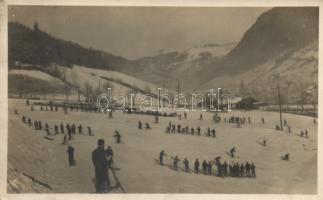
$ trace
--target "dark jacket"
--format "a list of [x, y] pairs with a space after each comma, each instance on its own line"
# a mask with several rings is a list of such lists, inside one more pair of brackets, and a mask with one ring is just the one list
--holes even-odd
[[92, 154], [92, 161], [96, 172], [102, 172], [106, 171], [108, 166], [108, 162], [106, 156], [106, 151], [102, 148], [99, 147], [93, 151]]

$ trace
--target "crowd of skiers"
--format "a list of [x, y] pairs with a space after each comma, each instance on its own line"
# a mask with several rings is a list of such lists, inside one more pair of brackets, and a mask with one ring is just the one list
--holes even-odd
[[180, 134], [193, 135], [201, 136], [202, 134], [208, 136], [211, 137], [216, 137], [216, 132], [214, 128], [212, 129], [208, 127], [203, 133], [202, 132], [202, 130], [200, 126], [197, 126], [196, 128], [185, 126], [185, 127], [180, 124], [172, 124], [170, 121], [168, 125], [166, 128], [166, 133], [172, 134], [176, 134], [176, 133]]
[[[177, 171], [180, 169], [187, 173], [192, 173], [208, 175], [215, 175], [221, 177], [256, 177], [256, 167], [254, 163], [246, 162], [244, 163], [234, 162], [232, 161], [229, 165], [225, 160], [222, 164], [220, 156], [214, 159], [216, 160], [208, 161], [204, 160], [201, 162], [197, 158], [193, 164], [193, 169], [191, 169], [188, 159], [184, 158], [182, 161], [182, 169], [179, 165], [181, 160], [176, 156], [170, 156], [171, 162], [173, 162], [169, 165], [173, 170]], [[159, 155], [159, 162], [161, 165], [165, 165], [164, 158], [167, 154], [162, 150]]]

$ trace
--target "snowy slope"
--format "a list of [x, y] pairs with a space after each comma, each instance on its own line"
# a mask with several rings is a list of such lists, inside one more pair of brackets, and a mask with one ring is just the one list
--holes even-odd
[[[203, 120], [198, 120], [200, 112], [189, 112], [186, 120], [171, 119], [161, 117], [158, 124], [152, 123], [154, 117], [146, 115], [131, 115], [115, 112], [112, 119], [108, 119], [105, 114], [80, 112], [71, 112], [67, 115], [62, 112], [49, 112], [31, 111], [25, 105], [24, 100], [10, 100], [9, 101], [9, 131], [8, 152], [9, 164], [20, 171], [28, 174], [49, 185], [53, 188], [52, 193], [90, 193], [95, 191], [91, 180], [94, 175], [94, 169], [90, 156], [92, 151], [96, 146], [97, 139], [102, 138], [106, 139], [106, 145], [111, 145], [114, 152], [115, 165], [121, 169], [116, 174], [127, 193], [226, 193], [237, 194], [241, 193], [284, 194], [312, 194], [316, 193], [317, 159], [317, 127], [313, 125], [312, 118], [308, 117], [289, 114], [282, 114], [292, 128], [292, 133], [274, 131], [274, 127], [279, 121], [279, 113], [254, 111], [246, 113], [242, 112], [220, 113], [220, 117], [228, 117], [232, 115], [243, 117], [251, 116], [252, 124], [245, 124], [240, 128], [236, 128], [231, 124], [222, 122], [215, 125], [212, 121], [212, 113], [203, 113]], [[257, 167], [257, 178], [221, 178], [214, 176], [197, 175], [192, 173], [188, 174], [182, 171], [175, 171], [165, 166], [161, 166], [154, 161], [163, 148], [167, 154], [165, 164], [171, 164], [170, 156], [178, 155], [180, 159], [187, 157], [192, 168], [195, 159], [210, 161], [220, 155], [222, 161], [247, 162], [254, 162]], [[64, 134], [55, 135], [53, 141], [44, 139], [44, 132], [35, 130], [27, 125], [22, 124], [21, 117], [13, 114], [15, 107], [20, 113], [32, 118], [33, 120], [44, 119], [48, 122], [50, 127], [61, 122], [81, 124], [85, 126], [91, 125], [95, 137], [77, 134], [70, 144], [75, 148], [76, 167], [69, 167], [66, 152], [67, 146], [61, 144]], [[201, 126], [203, 132], [207, 126], [217, 130], [217, 137], [213, 138], [176, 134], [165, 134], [165, 128], [170, 120], [176, 124], [195, 126]], [[136, 129], [138, 120], [150, 122], [153, 129], [149, 131]], [[116, 129], [121, 133], [123, 143], [117, 145], [114, 141], [113, 134]], [[226, 153], [234, 145], [237, 150], [237, 158], [231, 159]], [[305, 128], [309, 131], [309, 138], [299, 137], [300, 130]], [[264, 147], [256, 142], [265, 137], [268, 141], [268, 146]], [[280, 156], [286, 153], [290, 153], [290, 161], [281, 161]], [[260, 122], [261, 115], [265, 117], [266, 125]], [[15, 176], [10, 176], [9, 182], [14, 180]], [[122, 192], [117, 189], [111, 192]], [[183, 167], [182, 161], [178, 166]]]

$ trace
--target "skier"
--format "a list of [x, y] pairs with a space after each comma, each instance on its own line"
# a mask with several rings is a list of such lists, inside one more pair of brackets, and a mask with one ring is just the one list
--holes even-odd
[[76, 132], [76, 125], [73, 123], [71, 127], [72, 133], [73, 134], [77, 133]]
[[174, 133], [174, 135], [176, 131], [176, 127], [175, 124], [172, 124], [172, 128], [171, 133]]
[[115, 129], [115, 134], [116, 135], [112, 136], [116, 138], [116, 143], [120, 144], [121, 142], [121, 137], [120, 133], [116, 130]]
[[280, 158], [283, 160], [288, 161], [289, 159], [289, 153], [286, 154]]
[[195, 131], [193, 127], [191, 129], [191, 134], [194, 135], [194, 131]]
[[215, 163], [217, 167], [218, 176], [221, 177], [223, 176], [222, 163], [221, 165], [220, 158], [219, 157], [215, 159]]
[[38, 126], [39, 130], [42, 130], [42, 125], [41, 121], [38, 121]]
[[173, 160], [173, 166], [174, 170], [176, 170], [177, 172], [178, 168], [178, 163], [180, 160], [177, 155], [175, 157], [171, 157]]
[[212, 175], [212, 163], [213, 162], [209, 161], [207, 167], [207, 173], [208, 175]]
[[245, 168], [243, 164], [244, 163], [241, 163], [240, 168], [240, 176], [242, 176], [243, 177], [245, 172]]
[[142, 123], [139, 119], [138, 124], [138, 129], [140, 129], [141, 131], [142, 127]]
[[201, 135], [201, 130], [199, 126], [197, 128], [197, 134], [200, 135]]
[[205, 159], [202, 163], [202, 170], [204, 175], [208, 174], [207, 173], [207, 168], [208, 164]]
[[58, 131], [59, 127], [55, 124], [54, 128], [56, 136], [58, 133], [59, 135]]
[[61, 122], [60, 127], [61, 133], [64, 134], [64, 126]]
[[68, 141], [67, 140], [67, 135], [65, 134], [63, 138], [63, 143], [61, 144], [65, 145]]
[[113, 151], [111, 147], [112, 146], [108, 146], [107, 151], [106, 149], [106, 154], [108, 162], [108, 166], [111, 170], [112, 169], [113, 159]]
[[49, 129], [49, 126], [46, 122], [45, 125], [45, 129]]
[[226, 161], [225, 161], [223, 165], [222, 164], [223, 174], [224, 176], [228, 176], [228, 165]]
[[108, 190], [109, 186], [108, 169], [108, 162], [106, 156], [106, 152], [104, 149], [105, 143], [103, 139], [99, 139], [98, 142], [98, 146], [92, 153], [92, 161], [95, 168], [96, 188], [96, 193], [104, 193]]
[[209, 127], [207, 129], [207, 136], [211, 137], [209, 136], [211, 136], [211, 131]]
[[231, 157], [234, 158], [234, 154], [236, 151], [235, 147], [233, 147], [230, 151]]
[[211, 133], [212, 131], [212, 135], [215, 139], [216, 136], [216, 132], [215, 129], [212, 129]]
[[22, 116], [22, 119], [23, 123], [26, 123], [26, 117], [24, 116]]
[[81, 134], [82, 134], [82, 127], [81, 123], [78, 127], [78, 133]]
[[256, 177], [256, 167], [253, 162], [251, 165], [251, 171], [252, 175], [251, 173], [252, 177]]
[[162, 150], [159, 155], [159, 161], [162, 166], [163, 164], [163, 157], [166, 156], [166, 152], [165, 154], [164, 150]]
[[168, 125], [166, 128], [166, 133], [170, 133], [170, 127]]
[[38, 130], [38, 121], [36, 121], [38, 120], [34, 121], [34, 126], [35, 130]]
[[198, 159], [196, 159], [194, 165], [194, 170], [197, 175], [199, 172], [199, 166], [200, 164]]
[[186, 157], [183, 161], [185, 173], [186, 171], [188, 173], [190, 171], [189, 166], [189, 161], [187, 159]]
[[88, 135], [91, 136], [93, 135], [91, 129], [91, 127], [90, 126], [86, 127], [88, 128]]
[[246, 176], [249, 177], [251, 176], [250, 172], [251, 168], [251, 166], [247, 161], [245, 165], [246, 172]]
[[151, 130], [151, 128], [149, 124], [149, 123], [146, 122], [145, 125], [145, 129], [147, 130]]
[[177, 133], [180, 133], [181, 131], [181, 125], [179, 123], [177, 126]]
[[71, 166], [75, 165], [74, 154], [74, 148], [72, 146], [68, 146], [67, 155], [68, 153], [69, 166]]

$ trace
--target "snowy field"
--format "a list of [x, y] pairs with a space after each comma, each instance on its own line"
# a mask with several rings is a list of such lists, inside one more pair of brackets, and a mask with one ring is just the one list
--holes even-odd
[[[120, 170], [115, 171], [126, 193], [260, 193], [283, 194], [316, 194], [317, 182], [317, 128], [313, 123], [313, 118], [288, 114], [282, 114], [291, 127], [292, 133], [276, 131], [274, 127], [279, 123], [279, 114], [275, 112], [265, 112], [257, 111], [245, 112], [235, 111], [220, 114], [221, 118], [232, 116], [251, 117], [251, 124], [243, 124], [241, 128], [235, 128], [233, 124], [222, 122], [216, 125], [212, 119], [212, 113], [203, 112], [203, 120], [199, 120], [200, 112], [188, 112], [187, 120], [160, 116], [158, 124], [154, 123], [154, 117], [149, 115], [125, 114], [119, 111], [113, 113], [113, 118], [109, 119], [107, 114], [80, 112], [73, 111], [65, 115], [61, 108], [58, 112], [42, 111], [37, 106], [33, 112], [25, 105], [25, 101], [9, 99], [8, 159], [10, 167], [8, 173], [8, 181], [12, 185], [20, 185], [21, 189], [16, 191], [8, 186], [8, 192], [35, 192], [31, 187], [24, 186], [16, 180], [12, 169], [29, 175], [40, 181], [50, 185], [51, 190], [38, 188], [37, 192], [56, 193], [93, 193], [95, 189], [91, 180], [94, 176], [94, 170], [91, 160], [91, 153], [96, 147], [97, 140], [101, 138], [105, 139], [106, 145], [111, 145], [114, 152], [114, 160], [116, 165]], [[257, 178], [244, 178], [208, 176], [199, 174], [186, 173], [181, 170], [175, 171], [168, 167], [159, 165], [154, 160], [158, 158], [160, 150], [165, 150], [167, 156], [165, 160], [167, 164], [171, 163], [170, 156], [177, 156], [182, 160], [187, 156], [191, 169], [196, 158], [209, 161], [220, 155], [222, 162], [255, 162]], [[80, 135], [76, 134], [74, 138], [70, 143], [75, 149], [76, 166], [69, 167], [66, 152], [67, 146], [61, 144], [63, 140], [63, 135], [52, 136], [53, 140], [44, 139], [45, 131], [37, 131], [32, 127], [22, 123], [21, 119], [22, 115], [29, 117], [33, 120], [41, 120], [43, 124], [48, 123], [52, 130], [55, 124], [68, 123], [82, 124], [84, 133], [87, 126], [91, 126], [95, 136]], [[196, 128], [199, 124], [203, 133], [207, 127], [216, 129], [216, 138], [181, 134], [166, 134], [165, 130], [170, 120], [173, 123]], [[138, 121], [150, 123], [152, 130], [138, 130], [137, 125]], [[116, 144], [113, 136], [114, 130], [118, 130], [122, 136], [122, 144]], [[233, 159], [226, 154], [234, 145], [237, 150], [237, 157]], [[299, 137], [300, 131], [306, 128], [309, 133], [309, 138]], [[290, 161], [282, 161], [279, 157], [290, 152]], [[257, 143], [265, 137], [268, 141], [267, 148]], [[120, 187], [112, 190], [113, 193], [121, 193]], [[18, 109], [19, 115], [14, 115], [14, 108]], [[265, 124], [260, 123], [262, 115], [265, 119]], [[115, 179], [110, 175], [112, 185]], [[183, 167], [182, 161], [179, 166]]]

